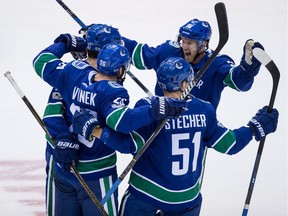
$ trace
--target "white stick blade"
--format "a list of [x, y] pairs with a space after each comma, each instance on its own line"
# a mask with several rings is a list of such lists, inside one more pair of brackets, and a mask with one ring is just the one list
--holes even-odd
[[272, 60], [267, 53], [263, 50], [257, 47], [253, 49], [253, 54], [265, 67], [271, 60], [272, 62]]

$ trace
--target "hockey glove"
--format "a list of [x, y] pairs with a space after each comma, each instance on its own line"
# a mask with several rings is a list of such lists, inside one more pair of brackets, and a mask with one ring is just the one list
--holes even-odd
[[88, 110], [84, 109], [82, 109], [81, 112], [76, 111], [73, 117], [72, 123], [73, 125], [73, 131], [78, 134], [82, 135], [86, 140], [91, 141], [92, 139], [92, 134], [95, 127], [99, 127], [100, 125], [98, 121]]
[[81, 52], [85, 51], [86, 47], [86, 42], [82, 37], [78, 37], [73, 35], [67, 34], [61, 34], [61, 35], [57, 37], [54, 41], [54, 43], [58, 43], [61, 42], [65, 44], [68, 52]]
[[65, 172], [68, 172], [72, 163], [73, 160], [76, 164], [78, 160], [78, 151], [80, 146], [80, 142], [78, 140], [76, 135], [71, 133], [69, 134], [62, 134], [57, 136], [56, 141], [56, 145], [53, 151], [53, 155], [54, 159], [62, 168]]
[[250, 39], [248, 40], [247, 40], [243, 48], [243, 55], [241, 59], [240, 65], [244, 71], [249, 76], [252, 78], [257, 75], [260, 69], [261, 63], [254, 57], [253, 53], [253, 49], [256, 48], [256, 47], [261, 49], [264, 50], [264, 48], [259, 42], [255, 42], [251, 39]]
[[150, 97], [151, 101], [151, 112], [152, 118], [156, 120], [160, 120], [168, 117], [177, 118], [179, 117], [184, 110], [186, 110], [187, 106], [188, 106], [187, 101], [183, 100], [180, 100], [168, 97], [162, 97], [152, 96], [154, 97]]
[[87, 51], [82, 51], [84, 52], [70, 52], [73, 57], [75, 60], [80, 60], [88, 58], [87, 57]]
[[255, 137], [256, 141], [262, 140], [264, 137], [270, 133], [275, 132], [277, 128], [277, 126], [279, 114], [277, 109], [273, 109], [272, 112], [267, 112], [267, 106], [265, 106], [257, 112], [255, 116], [249, 121], [248, 126], [249, 126], [252, 133]]

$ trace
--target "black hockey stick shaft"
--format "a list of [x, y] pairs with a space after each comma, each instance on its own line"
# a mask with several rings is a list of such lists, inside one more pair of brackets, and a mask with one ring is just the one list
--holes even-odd
[[[280, 78], [280, 73], [275, 63], [274, 62], [268, 55], [265, 51], [259, 48], [255, 48], [253, 51], [254, 56], [263, 64], [270, 73], [272, 77], [273, 83], [273, 85], [269, 103], [268, 108], [268, 112], [271, 112], [273, 108]], [[265, 140], [265, 136], [260, 142], [257, 153], [252, 173], [246, 198], [245, 203], [242, 214], [242, 216], [247, 216], [254, 187], [256, 180], [257, 175], [260, 162], [264, 146]]]
[[87, 29], [87, 27], [76, 15], [62, 0], [56, 0], [69, 15], [84, 29]]
[[149, 96], [153, 96], [153, 94], [148, 90], [150, 89], [147, 89], [141, 81], [136, 77], [134, 75], [129, 69], [127, 72], [127, 73], [134, 81], [135, 82], [139, 85], [142, 90]]
[[[197, 82], [205, 72], [217, 55], [226, 43], [228, 41], [229, 33], [227, 15], [225, 5], [224, 3], [220, 2], [221, 3], [217, 3], [214, 7], [217, 19], [219, 32], [219, 42], [213, 54], [212, 54], [204, 65], [198, 73], [195, 80], [188, 84], [187, 88], [186, 89], [182, 94], [180, 98], [183, 99], [187, 97], [190, 92]], [[102, 199], [100, 203], [103, 204], [105, 203], [118, 187], [122, 181], [130, 171], [133, 167], [137, 161], [147, 149], [154, 139], [159, 133], [166, 123], [168, 119], [164, 119], [157, 127], [150, 137], [148, 139], [142, 148], [140, 149], [127, 166], [116, 181], [111, 188], [106, 194], [104, 198]]]
[[[88, 28], [78, 17], [62, 0], [56, 0], [64, 9], [81, 27], [81, 28], [86, 29]], [[153, 95], [138, 78], [133, 75], [131, 71], [127, 71], [127, 73], [132, 79], [137, 84], [138, 84], [141, 89], [149, 96], [153, 96]]]
[[[42, 128], [47, 136], [52, 140], [53, 144], [55, 144], [55, 142], [54, 140], [47, 129], [43, 121], [30, 102], [13, 78], [10, 71], [7, 71], [4, 75], [10, 82], [24, 102]], [[84, 188], [95, 204], [99, 209], [102, 214], [106, 216], [106, 215], [109, 216], [108, 215], [103, 207], [99, 202], [95, 196], [77, 170], [74, 164], [73, 165], [72, 163], [71, 168], [76, 177]]]

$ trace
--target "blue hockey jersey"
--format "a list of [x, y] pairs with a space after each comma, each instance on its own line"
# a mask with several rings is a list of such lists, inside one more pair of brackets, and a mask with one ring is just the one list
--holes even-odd
[[53, 88], [50, 93], [43, 117], [43, 121], [45, 125], [51, 136], [51, 138], [47, 136], [46, 135], [47, 142], [47, 146], [46, 150], [52, 154], [52, 150], [54, 147], [54, 141], [50, 138], [56, 139], [57, 135], [61, 134], [62, 133], [68, 133], [70, 132], [69, 127], [66, 122], [67, 122], [66, 112], [66, 108], [65, 102], [59, 92], [56, 88]]
[[[241, 72], [244, 70], [240, 66], [236, 66], [233, 60], [228, 55], [218, 55], [211, 64], [198, 82], [196, 86], [189, 92], [196, 97], [210, 102], [217, 109], [223, 89], [228, 86], [239, 91], [246, 91], [250, 89], [254, 81], [253, 77], [249, 76], [245, 73]], [[133, 65], [139, 69], [152, 69], [156, 71], [162, 62], [168, 57], [178, 57], [185, 58], [181, 47], [178, 42], [169, 40], [155, 47], [151, 47], [145, 44], [123, 37], [124, 43], [132, 58]], [[199, 63], [191, 65], [196, 73], [201, 69], [207, 60], [212, 54], [214, 50], [207, 49], [204, 56]], [[157, 83], [155, 89], [155, 95], [163, 95], [163, 92]]]
[[[59, 60], [67, 51], [64, 43], [58, 43], [50, 46], [39, 53], [33, 60], [33, 65], [37, 74], [44, 80], [59, 91], [66, 104], [66, 109], [70, 111], [65, 113], [67, 118], [66, 124], [70, 127], [70, 132], [73, 132], [71, 128], [72, 118], [73, 114], [78, 106], [87, 108], [97, 113], [97, 117], [102, 127], [108, 126], [117, 131], [125, 133], [135, 141], [132, 146], [127, 146], [129, 150], [123, 149], [123, 145], [119, 147], [120, 151], [134, 153], [143, 145], [144, 141], [138, 138], [137, 132], [135, 135], [132, 131], [145, 125], [153, 121], [150, 104], [133, 109], [128, 109], [129, 97], [126, 89], [121, 85], [116, 82], [106, 80], [95, 82], [93, 79], [97, 72], [94, 68], [85, 62], [81, 61], [74, 61], [67, 63]], [[84, 178], [100, 177], [108, 175], [116, 171], [116, 154], [114, 148], [117, 150], [117, 144], [108, 146], [96, 138], [93, 142], [89, 142], [79, 135], [79, 141], [85, 144], [81, 149], [79, 157], [79, 161], [77, 168], [80, 174], [84, 174]]]
[[[188, 110], [183, 113], [178, 119], [168, 119], [165, 125], [150, 145], [149, 147], [138, 160], [131, 172], [129, 183], [129, 191], [133, 194], [142, 199], [163, 210], [178, 210], [192, 207], [196, 205], [201, 201], [200, 184], [203, 170], [204, 154], [205, 148], [212, 148], [221, 153], [232, 155], [240, 151], [251, 141], [252, 137], [251, 130], [247, 127], [243, 127], [233, 130], [226, 128], [217, 121], [215, 109], [210, 103], [194, 98], [189, 100]], [[146, 141], [160, 123], [156, 121], [136, 131], [143, 137]], [[147, 102], [143, 100], [137, 103], [136, 106], [141, 106]]]

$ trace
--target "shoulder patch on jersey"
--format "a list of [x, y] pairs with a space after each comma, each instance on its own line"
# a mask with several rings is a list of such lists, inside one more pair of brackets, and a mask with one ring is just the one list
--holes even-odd
[[176, 48], [180, 48], [180, 46], [178, 42], [176, 41], [174, 41], [170, 40], [169, 42], [169, 46], [170, 45]]
[[90, 66], [90, 65], [83, 61], [80, 61], [76, 60], [72, 62], [72, 65], [78, 69], [83, 69]]
[[119, 97], [114, 100], [113, 101], [112, 105], [111, 103], [112, 108], [116, 109], [125, 107], [126, 106], [126, 102], [127, 100], [128, 99]]
[[52, 95], [52, 99], [57, 99], [58, 100], [63, 99], [60, 93], [58, 92], [53, 92]]
[[115, 81], [109, 81], [108, 84], [113, 88], [124, 88], [124, 87]]
[[98, 73], [94, 70], [92, 71], [90, 71], [88, 77], [88, 78], [89, 85], [93, 85], [91, 84], [95, 82], [93, 79], [93, 77]]

